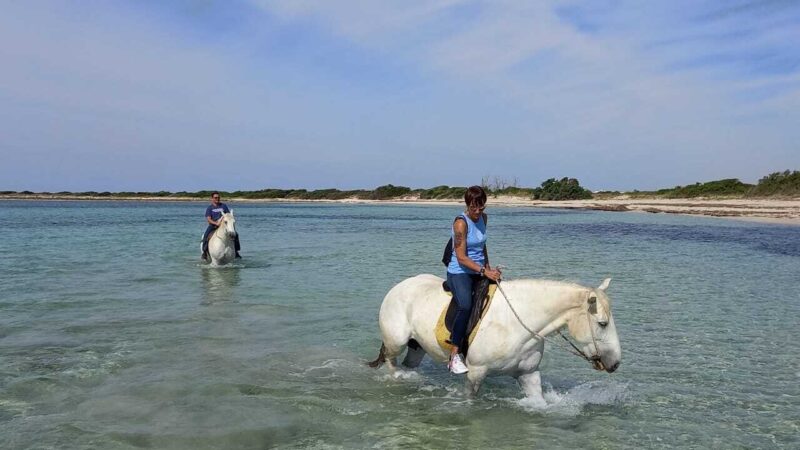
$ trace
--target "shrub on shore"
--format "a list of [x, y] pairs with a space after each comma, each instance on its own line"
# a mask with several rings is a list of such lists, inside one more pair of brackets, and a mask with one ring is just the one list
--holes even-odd
[[[732, 198], [753, 197], [800, 197], [800, 171], [775, 172], [760, 179], [757, 185], [746, 184], [735, 178], [712, 181], [654, 191], [604, 191], [594, 194], [582, 187], [577, 179], [565, 177], [559, 180], [551, 177], [536, 188], [516, 187], [516, 181], [512, 184], [496, 182], [493, 188], [486, 184], [487, 194], [494, 196], [502, 195], [532, 197], [539, 200], [605, 199], [620, 195], [624, 195], [634, 198], [663, 198], [728, 197]], [[388, 200], [414, 196], [424, 200], [462, 200], [466, 187], [441, 185], [428, 189], [416, 189], [388, 184], [372, 190], [341, 190], [333, 188], [313, 190], [299, 189], [277, 189], [271, 188], [252, 191], [219, 191], [225, 199], [340, 200], [351, 198], [367, 200]], [[130, 199], [151, 197], [181, 199], [206, 200], [211, 196], [212, 190], [170, 192], [166, 191], [148, 192], [124, 191], [120, 192], [96, 191], [74, 192], [61, 191], [56, 193], [44, 192], [35, 193], [27, 190], [22, 192], [12, 191], [0, 191], [0, 195], [7, 197], [29, 196], [81, 198]]]
[[445, 185], [441, 185], [430, 189], [417, 190], [420, 199], [462, 199], [467, 187], [452, 187]]
[[391, 184], [380, 186], [373, 191], [370, 197], [371, 199], [376, 200], [391, 199], [400, 197], [408, 195], [411, 193], [411, 189], [407, 187], [401, 186], [395, 186]]
[[744, 183], [739, 180], [735, 179], [726, 179], [700, 183], [690, 185], [661, 189], [654, 191], [642, 191], [636, 190], [624, 193], [626, 195], [633, 198], [652, 198], [652, 197], [673, 199], [707, 197], [727, 197], [738, 198], [742, 197], [753, 188], [753, 185]]
[[787, 171], [773, 173], [760, 179], [757, 185], [747, 192], [747, 196], [757, 197], [776, 196], [789, 196], [793, 197], [800, 196], [800, 171]]
[[539, 200], [566, 200], [591, 199], [592, 195], [590, 191], [580, 186], [578, 179], [565, 177], [560, 180], [556, 180], [555, 178], [551, 178], [543, 182], [539, 188], [534, 189], [534, 193], [533, 198]]
[[751, 189], [753, 185], [744, 183], [737, 179], [724, 179], [722, 180], [713, 181], [702, 183], [696, 183], [692, 185], [682, 186], [677, 186], [672, 189], [663, 190], [665, 198], [685, 198], [708, 197], [719, 197], [726, 196], [741, 197]]
[[525, 188], [513, 186], [500, 189], [492, 189], [486, 192], [490, 195], [497, 196], [501, 195], [517, 197], [534, 197], [536, 189], [532, 188]]

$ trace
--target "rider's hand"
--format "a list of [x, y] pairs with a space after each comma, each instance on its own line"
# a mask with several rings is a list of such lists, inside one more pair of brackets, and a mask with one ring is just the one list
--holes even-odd
[[494, 269], [487, 267], [485, 271], [484, 270], [484, 275], [491, 280], [495, 281], [499, 281], [501, 279], [502, 275], [501, 271], [498, 269]]

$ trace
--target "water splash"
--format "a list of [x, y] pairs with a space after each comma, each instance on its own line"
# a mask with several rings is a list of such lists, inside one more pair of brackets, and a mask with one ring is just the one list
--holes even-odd
[[543, 391], [544, 400], [531, 398], [526, 398], [511, 400], [517, 406], [528, 412], [560, 415], [574, 417], [581, 413], [585, 407], [592, 405], [614, 406], [624, 403], [628, 398], [628, 383], [604, 382], [593, 382], [577, 385], [565, 391], [560, 391], [545, 383]]

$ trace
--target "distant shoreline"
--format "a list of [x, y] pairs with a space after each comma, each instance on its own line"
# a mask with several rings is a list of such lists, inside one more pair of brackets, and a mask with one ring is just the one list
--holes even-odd
[[[616, 197], [600, 199], [554, 201], [533, 200], [526, 197], [500, 196], [489, 198], [489, 204], [499, 206], [595, 210], [619, 212], [657, 213], [708, 216], [740, 220], [793, 225], [800, 226], [800, 199], [770, 199], [692, 198], [682, 199], [632, 198], [622, 195]], [[411, 196], [384, 200], [376, 200], [352, 198], [338, 199], [249, 199], [232, 197], [222, 199], [228, 203], [306, 203], [428, 205], [461, 205], [461, 201], [450, 199], [421, 199]], [[0, 199], [15, 201], [98, 201], [147, 202], [208, 202], [207, 198], [181, 197], [112, 197], [28, 194], [24, 195], [0, 195]]]

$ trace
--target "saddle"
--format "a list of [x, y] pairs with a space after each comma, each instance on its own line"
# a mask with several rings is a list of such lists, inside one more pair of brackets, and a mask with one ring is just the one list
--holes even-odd
[[[470, 345], [474, 339], [477, 332], [478, 327], [483, 316], [490, 306], [492, 299], [497, 287], [496, 283], [484, 277], [479, 283], [474, 293], [473, 300], [473, 307], [468, 321], [466, 333], [467, 338], [459, 347], [462, 353], [466, 356]], [[441, 348], [449, 352], [454, 345], [449, 340], [454, 323], [456, 310], [456, 302], [452, 298], [452, 294], [446, 281], [443, 284], [443, 290], [451, 296], [451, 300], [446, 308], [443, 309], [436, 324], [435, 333], [437, 341]]]

